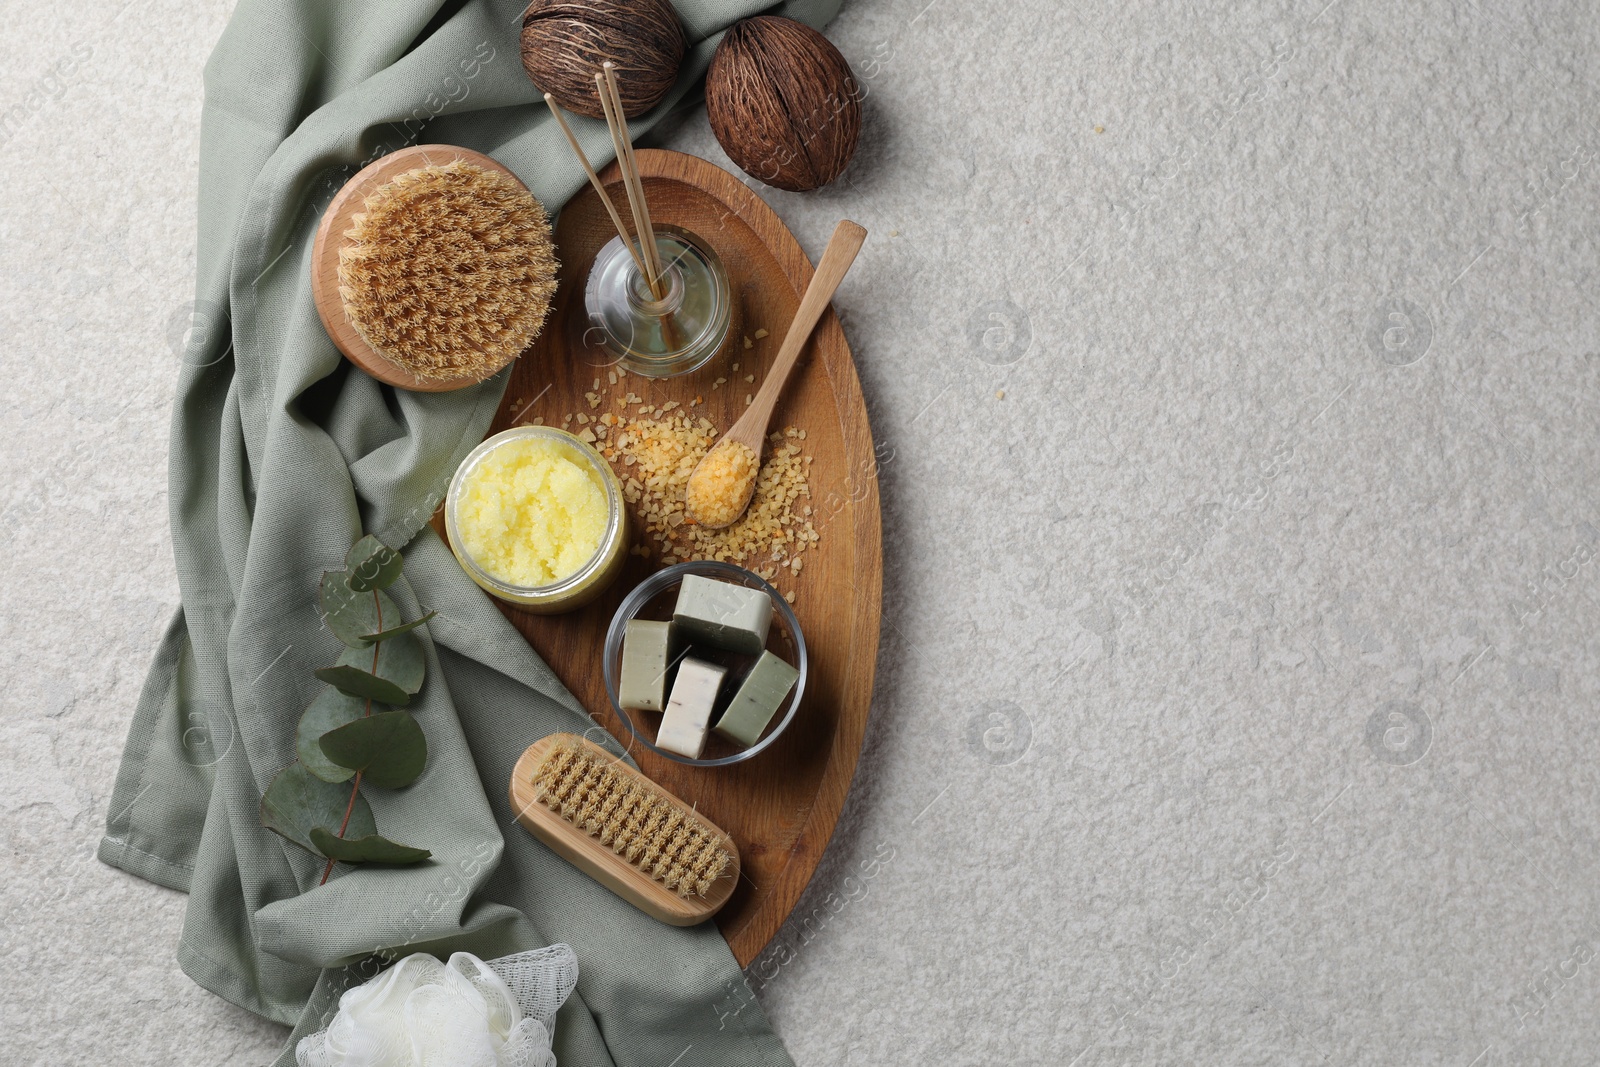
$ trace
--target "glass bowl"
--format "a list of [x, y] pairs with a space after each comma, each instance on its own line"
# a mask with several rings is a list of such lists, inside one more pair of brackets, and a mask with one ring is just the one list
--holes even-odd
[[[794, 720], [802, 701], [808, 674], [808, 658], [805, 642], [792, 607], [775, 588], [752, 572], [732, 564], [713, 561], [688, 561], [664, 568], [643, 581], [625, 597], [613, 617], [605, 639], [603, 654], [603, 672], [610, 706], [636, 740], [651, 752], [674, 762], [699, 767], [721, 767], [749, 760], [770, 747]], [[773, 624], [768, 633], [767, 649], [797, 668], [799, 674], [786, 701], [755, 745], [743, 749], [712, 731], [707, 740], [706, 754], [697, 759], [659, 748], [653, 741], [661, 713], [623, 709], [617, 697], [624, 636], [628, 622], [638, 619], [670, 621], [677, 591], [685, 575], [697, 575], [763, 591], [773, 603]], [[697, 646], [696, 656], [730, 668], [730, 676], [716, 707], [720, 714], [741, 680], [740, 668], [756, 658]]]
[[[451, 550], [469, 577], [491, 595], [534, 613], [551, 614], [573, 610], [595, 599], [621, 572], [629, 546], [627, 517], [621, 486], [609, 464], [594, 449], [569, 432], [552, 427], [533, 425], [512, 428], [488, 438], [465, 457], [448, 487], [445, 508], [445, 523]], [[564, 579], [544, 586], [528, 587], [509, 584], [486, 571], [464, 548], [459, 526], [458, 506], [461, 487], [479, 464], [495, 449], [510, 442], [530, 438], [557, 441], [589, 467], [607, 498], [608, 518], [605, 532], [595, 553], [582, 567]]]

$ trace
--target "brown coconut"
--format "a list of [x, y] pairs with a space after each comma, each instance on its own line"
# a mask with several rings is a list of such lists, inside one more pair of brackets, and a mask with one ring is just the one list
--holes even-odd
[[604, 118], [593, 78], [607, 60], [614, 62], [624, 114], [631, 119], [645, 113], [659, 103], [675, 83], [688, 44], [674, 9], [668, 0], [536, 0], [524, 11], [521, 36], [521, 56], [526, 72], [537, 88], [552, 95], [564, 109], [593, 118]]
[[758, 16], [741, 21], [728, 30], [712, 58], [706, 81], [707, 112], [712, 130], [729, 158], [752, 177], [778, 188], [793, 191], [813, 190], [832, 181], [844, 171], [855, 151], [861, 131], [861, 90], [847, 62], [835, 46], [820, 33], [795, 20], [779, 16]]

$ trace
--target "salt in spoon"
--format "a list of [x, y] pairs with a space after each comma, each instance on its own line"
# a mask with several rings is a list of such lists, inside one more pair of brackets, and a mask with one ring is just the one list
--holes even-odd
[[686, 485], [685, 504], [688, 517], [705, 528], [722, 529], [737, 521], [748, 508], [754, 492], [769, 421], [778, 398], [811, 333], [864, 243], [868, 231], [852, 221], [842, 220], [836, 228], [797, 309], [775, 361], [747, 411], [695, 467]]

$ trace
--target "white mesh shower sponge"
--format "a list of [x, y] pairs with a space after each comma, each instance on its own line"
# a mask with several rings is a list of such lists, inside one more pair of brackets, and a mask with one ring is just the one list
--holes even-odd
[[559, 944], [486, 962], [468, 953], [455, 953], [446, 964], [427, 954], [414, 954], [341, 997], [338, 1012], [327, 1029], [302, 1039], [295, 1050], [299, 1067], [556, 1067], [551, 1045], [556, 1011], [576, 986], [577, 961], [569, 946]]

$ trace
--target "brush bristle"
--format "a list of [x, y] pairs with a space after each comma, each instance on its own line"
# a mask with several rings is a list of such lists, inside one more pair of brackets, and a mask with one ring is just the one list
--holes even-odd
[[614, 758], [597, 754], [573, 736], [553, 745], [533, 774], [534, 798], [681, 897], [706, 894], [732, 861], [715, 828], [676, 801], [616, 768]]
[[557, 267], [547, 214], [536, 198], [511, 176], [460, 160], [446, 164], [425, 166], [401, 174], [366, 197], [363, 212], [354, 215], [339, 257], [340, 295], [349, 320], [369, 347], [424, 380], [488, 376], [520, 354], [539, 333], [555, 292]]

